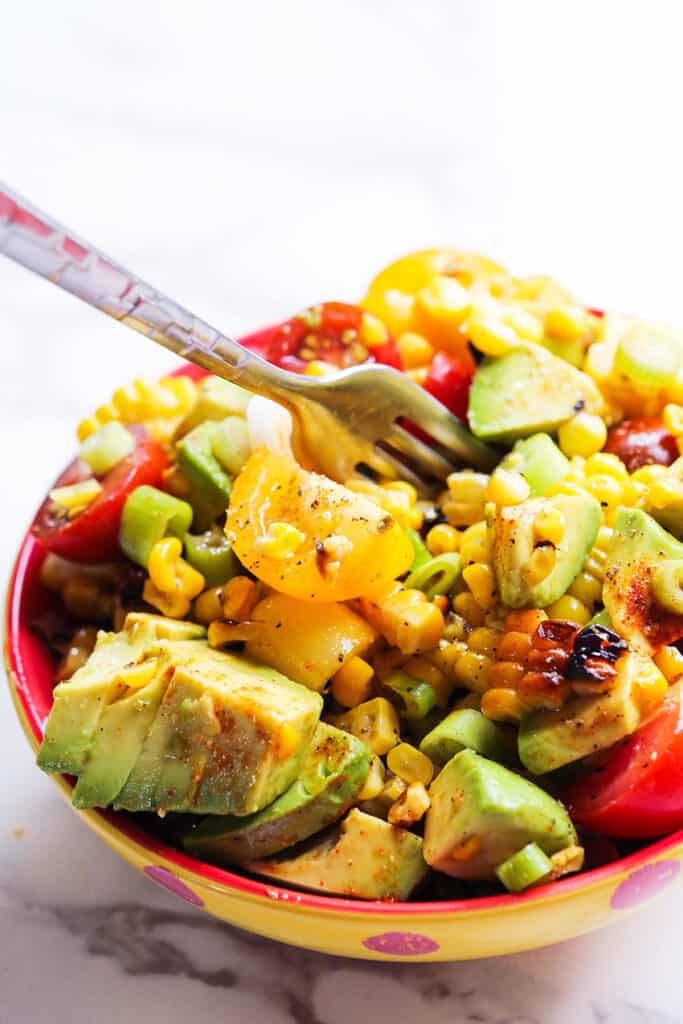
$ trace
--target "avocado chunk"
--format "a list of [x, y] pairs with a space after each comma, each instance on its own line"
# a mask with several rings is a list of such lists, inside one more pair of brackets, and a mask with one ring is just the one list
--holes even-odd
[[216, 376], [211, 375], [204, 378], [199, 382], [197, 399], [191, 410], [182, 422], [178, 434], [185, 434], [206, 421], [219, 421], [229, 416], [243, 416], [252, 397], [252, 393], [230, 382]]
[[189, 481], [191, 489], [190, 502], [194, 510], [194, 528], [200, 532], [208, 530], [211, 526], [228, 507], [232, 485], [232, 480], [214, 454], [212, 444], [217, 424], [211, 420], [200, 424], [182, 438], [176, 446], [179, 467]]
[[544, 496], [548, 491], [567, 475], [569, 468], [569, 461], [549, 435], [545, 433], [538, 433], [527, 438], [518, 440], [511, 451], [501, 461], [501, 468], [516, 471], [525, 478], [530, 488], [530, 497]]
[[[499, 592], [503, 602], [511, 608], [546, 607], [562, 596], [580, 571], [588, 552], [595, 542], [601, 522], [600, 505], [591, 495], [567, 495], [559, 494], [549, 498], [534, 498], [509, 506], [487, 505], [487, 522], [494, 570]], [[554, 563], [545, 577], [536, 579], [535, 553], [540, 547], [535, 536], [534, 525], [537, 516], [553, 509], [560, 511], [564, 517], [565, 527], [562, 539], [554, 548]]]
[[249, 862], [246, 866], [249, 871], [277, 882], [292, 884], [321, 893], [368, 900], [402, 901], [407, 899], [424, 878], [428, 870], [422, 852], [423, 840], [417, 835], [353, 808], [339, 826], [312, 841], [274, 859]]
[[208, 632], [204, 626], [188, 621], [172, 619], [157, 615], [140, 612], [129, 612], [126, 616], [124, 624], [124, 631], [131, 632], [138, 629], [148, 629], [153, 640], [185, 641], [205, 639]]
[[485, 440], [509, 442], [541, 432], [553, 433], [560, 425], [579, 411], [600, 412], [603, 407], [603, 401], [597, 387], [589, 376], [542, 347], [532, 344], [527, 344], [499, 357], [485, 359], [475, 373], [469, 399], [468, 418], [471, 430], [477, 436]]
[[683, 539], [683, 456], [674, 462], [646, 491], [644, 506], [647, 512], [678, 539]]
[[543, 775], [610, 746], [634, 732], [662, 700], [667, 690], [667, 683], [660, 671], [649, 658], [637, 652], [629, 652], [617, 661], [617, 675], [611, 690], [603, 694], [572, 697], [560, 710], [540, 710], [523, 717], [518, 736], [519, 757], [525, 768], [536, 775]]
[[369, 770], [369, 755], [365, 745], [351, 735], [321, 722], [317, 727], [299, 777], [281, 796], [258, 813], [245, 817], [209, 816], [184, 839], [184, 849], [218, 863], [239, 864], [274, 855], [330, 825], [347, 811], [362, 788]]
[[422, 739], [419, 748], [436, 766], [442, 767], [456, 754], [465, 749], [472, 749], [485, 756], [498, 761], [508, 761], [514, 758], [515, 754], [506, 730], [477, 710], [469, 707], [453, 711], [444, 718]]
[[622, 507], [617, 512], [612, 536], [607, 553], [603, 591], [604, 604], [616, 631], [628, 641], [630, 646], [650, 654], [665, 644], [670, 644], [683, 637], [683, 615], [677, 614], [663, 607], [652, 588], [653, 577], [668, 562], [683, 560], [683, 545], [668, 533], [650, 516], [640, 509]]
[[497, 866], [529, 843], [535, 842], [548, 856], [578, 841], [575, 829], [564, 807], [539, 787], [504, 767], [470, 750], [463, 750], [447, 763], [430, 787], [431, 806], [425, 819], [424, 857], [430, 866], [453, 877], [481, 879], [494, 879]]

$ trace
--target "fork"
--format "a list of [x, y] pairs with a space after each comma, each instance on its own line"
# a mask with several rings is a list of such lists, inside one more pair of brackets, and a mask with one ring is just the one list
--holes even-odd
[[[11, 191], [0, 183], [0, 251], [9, 258], [205, 370], [286, 406], [293, 415], [296, 448], [313, 453], [319, 470], [339, 481], [347, 480], [360, 466], [389, 479], [409, 479], [425, 495], [461, 463], [487, 471], [498, 461], [496, 455], [440, 403], [398, 370], [371, 363], [341, 371], [327, 378], [312, 378], [281, 370], [207, 324]], [[438, 443], [439, 450], [423, 442], [401, 424], [408, 419]]]

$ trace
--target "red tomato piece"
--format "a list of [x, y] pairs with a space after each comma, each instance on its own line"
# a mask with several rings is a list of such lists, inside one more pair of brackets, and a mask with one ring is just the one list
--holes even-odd
[[618, 456], [630, 473], [643, 466], [653, 464], [671, 465], [679, 456], [676, 440], [659, 418], [626, 419], [610, 429], [604, 450]]
[[683, 827], [683, 684], [675, 684], [668, 692], [662, 705], [647, 723], [614, 750], [604, 767], [569, 788], [563, 795], [574, 821], [593, 832], [612, 837], [641, 839], [657, 837]]
[[473, 376], [472, 370], [455, 357], [443, 351], [439, 351], [435, 354], [427, 377], [424, 384], [425, 389], [436, 398], [460, 419], [466, 422], [469, 393]]
[[[84, 511], [71, 519], [55, 516], [53, 503], [47, 497], [37, 514], [32, 529], [34, 535], [46, 549], [68, 559], [80, 562], [94, 562], [112, 560], [120, 555], [118, 540], [121, 512], [126, 499], [132, 490], [143, 484], [159, 486], [168, 461], [162, 446], [140, 425], [127, 426], [136, 439], [136, 448], [101, 480], [103, 491]], [[92, 472], [82, 460], [76, 458], [56, 481], [55, 486], [64, 486], [78, 482], [92, 476]]]

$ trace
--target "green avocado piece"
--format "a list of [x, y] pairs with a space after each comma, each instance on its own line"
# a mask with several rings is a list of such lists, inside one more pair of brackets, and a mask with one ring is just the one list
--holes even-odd
[[652, 588], [652, 577], [664, 562], [683, 560], [683, 545], [666, 531], [649, 515], [641, 509], [622, 507], [617, 512], [606, 559], [603, 601], [616, 631], [628, 641], [630, 646], [650, 654], [663, 644], [672, 643], [683, 635], [683, 616], [665, 610], [656, 598]]
[[518, 440], [511, 451], [503, 458], [500, 465], [503, 469], [516, 471], [524, 476], [530, 488], [530, 497], [544, 496], [550, 489], [566, 476], [569, 470], [569, 461], [549, 435], [545, 433], [538, 433], [527, 438]]
[[499, 357], [485, 359], [475, 373], [469, 397], [468, 419], [472, 433], [485, 440], [509, 442], [540, 432], [553, 432], [578, 411], [601, 412], [603, 401], [597, 387], [589, 376], [540, 346], [528, 343]]
[[200, 532], [208, 530], [228, 506], [232, 487], [232, 478], [224, 469], [213, 452], [213, 436], [218, 424], [212, 421], [207, 421], [200, 424], [182, 438], [177, 444], [176, 448], [179, 467], [187, 478], [191, 487], [190, 502], [194, 511], [194, 528]]
[[423, 840], [417, 835], [353, 808], [339, 825], [328, 832], [272, 860], [256, 860], [245, 865], [249, 871], [277, 882], [292, 884], [321, 893], [361, 899], [396, 901], [406, 900], [425, 877], [428, 869], [422, 854]]
[[252, 397], [252, 393], [230, 382], [216, 376], [210, 375], [202, 379], [198, 386], [198, 394], [196, 403], [182, 422], [178, 431], [178, 436], [184, 435], [206, 421], [219, 421], [229, 416], [244, 416], [248, 404]]
[[369, 770], [369, 754], [364, 744], [350, 734], [320, 722], [317, 727], [299, 777], [281, 796], [262, 810], [246, 817], [222, 816], [209, 816], [184, 839], [185, 850], [217, 863], [239, 864], [273, 855], [305, 839], [331, 824], [346, 812], [363, 786]]
[[[494, 570], [500, 595], [504, 603], [511, 608], [546, 607], [562, 596], [580, 571], [588, 552], [595, 542], [601, 522], [601, 511], [597, 500], [589, 495], [567, 495], [559, 494], [549, 498], [534, 498], [509, 506], [487, 505], [486, 514]], [[545, 578], [535, 583], [527, 567], [537, 545], [534, 533], [534, 522], [538, 514], [552, 509], [558, 509], [564, 516], [566, 525], [561, 542], [555, 548], [556, 556], [555, 565]]]
[[571, 699], [558, 710], [541, 710], [533, 712], [521, 720], [518, 736], [518, 747], [520, 760], [526, 769], [536, 775], [546, 774], [598, 751], [609, 747], [635, 732], [656, 705], [652, 698], [653, 692], [665, 693], [667, 684], [659, 670], [649, 658], [637, 652], [628, 652], [617, 663], [617, 677], [611, 690], [605, 694], [578, 696]]
[[464, 708], [451, 712], [436, 725], [421, 741], [419, 748], [436, 766], [442, 767], [456, 754], [462, 750], [468, 748], [496, 761], [508, 761], [514, 758], [515, 754], [505, 729], [488, 718], [479, 710]]
[[124, 631], [131, 632], [138, 629], [150, 630], [150, 644], [161, 640], [176, 641], [185, 641], [205, 639], [208, 633], [204, 626], [190, 621], [177, 620], [142, 612], [129, 612], [126, 616], [124, 624]]
[[470, 750], [463, 750], [446, 764], [430, 787], [431, 805], [425, 821], [424, 855], [430, 866], [452, 876], [461, 878], [494, 879], [497, 866], [529, 843], [534, 842], [549, 856], [577, 841], [575, 829], [565, 808], [541, 788], [504, 767]]

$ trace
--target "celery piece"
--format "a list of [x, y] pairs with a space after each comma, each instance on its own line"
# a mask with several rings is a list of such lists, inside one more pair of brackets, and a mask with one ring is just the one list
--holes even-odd
[[222, 584], [240, 572], [241, 566], [230, 544], [222, 531], [216, 527], [196, 536], [187, 532], [184, 537], [184, 549], [186, 561], [204, 576], [206, 587], [210, 588]]
[[403, 715], [410, 720], [421, 719], [430, 712], [436, 703], [436, 693], [431, 685], [401, 671], [397, 671], [392, 673], [383, 680], [384, 687], [400, 700], [400, 709]]
[[460, 575], [461, 569], [461, 559], [458, 553], [450, 552], [441, 554], [430, 559], [418, 567], [413, 569], [405, 580], [405, 587], [422, 590], [430, 600], [438, 595], [445, 594], [451, 591]]
[[419, 533], [415, 530], [410, 528], [406, 530], [413, 548], [414, 557], [410, 572], [413, 573], [431, 560], [431, 556]]
[[119, 539], [122, 550], [132, 560], [146, 569], [153, 546], [164, 537], [169, 536], [183, 538], [192, 523], [193, 511], [190, 504], [156, 488], [148, 485], [142, 485], [131, 492], [126, 501], [122, 512]]
[[80, 450], [80, 456], [90, 467], [96, 476], [104, 476], [135, 449], [136, 444], [135, 439], [129, 430], [119, 422], [114, 420], [106, 423], [83, 441]]
[[658, 389], [667, 385], [674, 379], [681, 364], [681, 350], [672, 337], [653, 328], [638, 326], [628, 331], [619, 342], [614, 357], [614, 371], [623, 375], [645, 388]]
[[552, 870], [552, 861], [536, 843], [532, 842], [528, 844], [497, 867], [496, 872], [497, 877], [509, 892], [518, 893], [548, 877]]
[[228, 416], [215, 426], [211, 439], [211, 445], [213, 453], [223, 467], [230, 473], [235, 475], [241, 471], [250, 454], [250, 448], [249, 435], [246, 420], [237, 416]]

